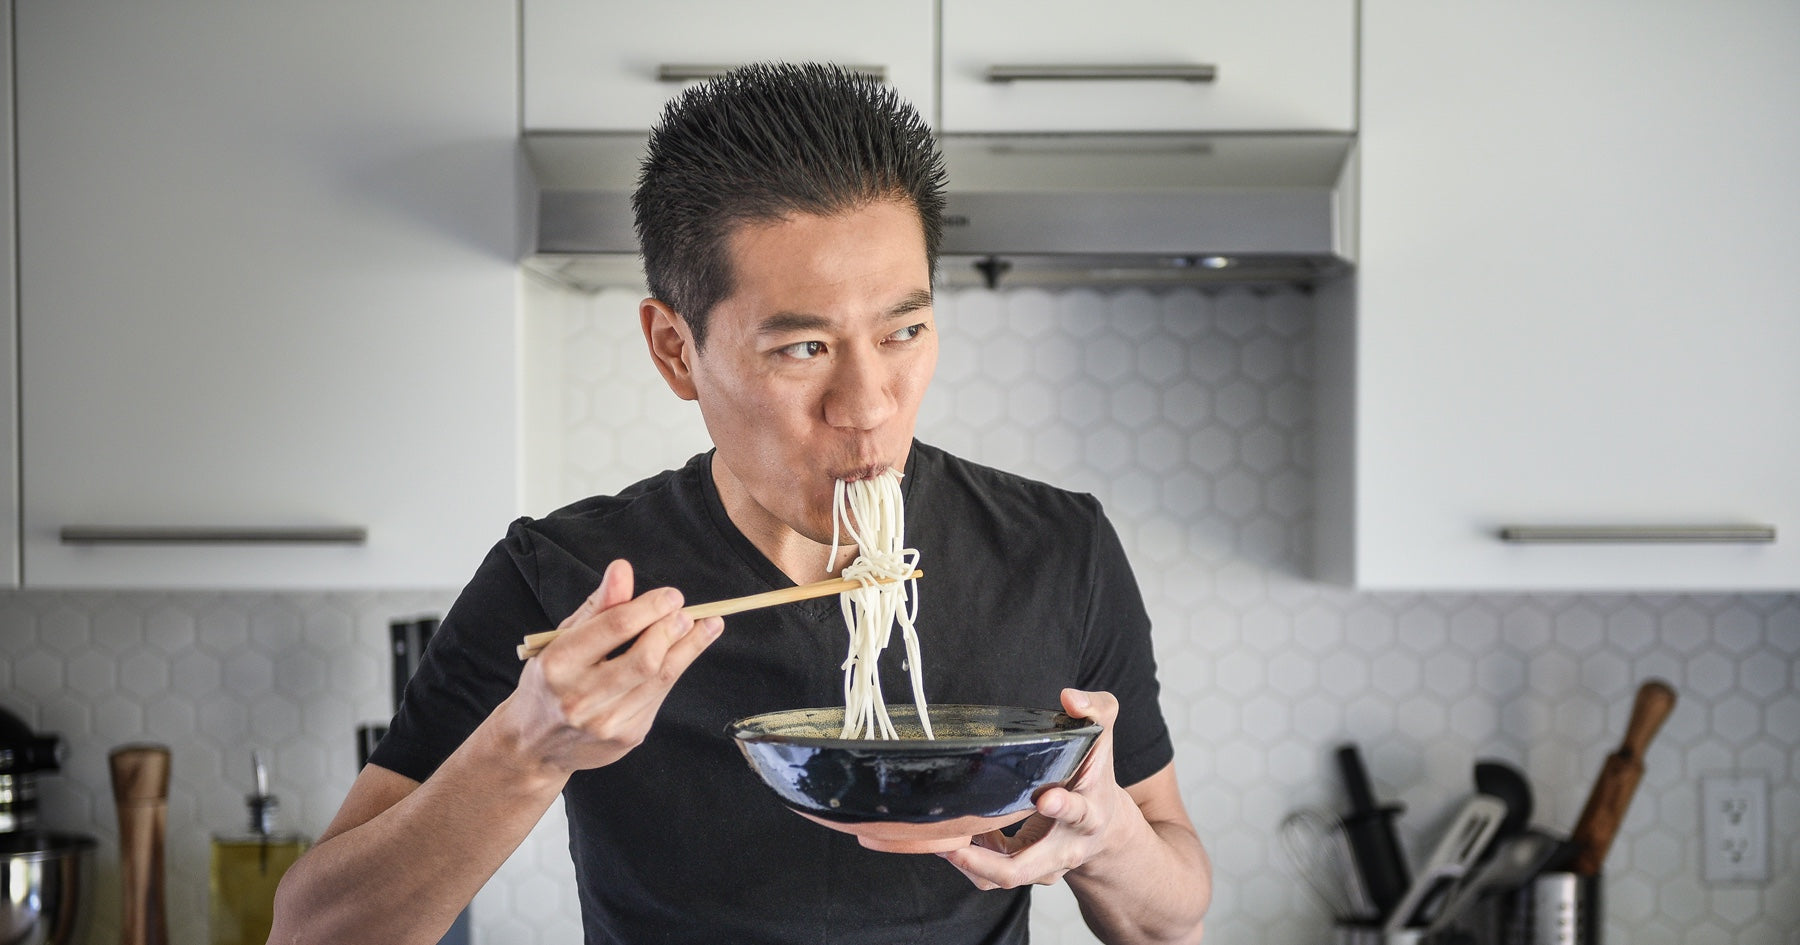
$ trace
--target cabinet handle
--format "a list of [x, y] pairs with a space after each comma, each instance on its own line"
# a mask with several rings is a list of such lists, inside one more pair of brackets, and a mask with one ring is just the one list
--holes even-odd
[[1115, 81], [1171, 80], [1193, 82], [1216, 82], [1218, 68], [1211, 64], [1124, 64], [1102, 65], [1028, 64], [990, 65], [985, 76], [988, 82], [1085, 80]]
[[1771, 525], [1740, 525], [1648, 526], [1503, 526], [1498, 533], [1502, 541], [1514, 543], [1773, 543], [1776, 539], [1776, 528]]
[[[658, 66], [656, 77], [659, 82], [674, 83], [712, 79], [739, 67], [736, 65], [712, 64], [679, 64], [665, 63]], [[886, 66], [838, 64], [840, 68], [850, 72], [865, 75], [881, 82], [887, 81], [887, 71]]]
[[60, 541], [65, 544], [172, 544], [195, 545], [226, 544], [335, 544], [364, 545], [367, 540], [367, 529], [362, 527], [219, 528], [183, 527], [65, 526], [60, 531]]

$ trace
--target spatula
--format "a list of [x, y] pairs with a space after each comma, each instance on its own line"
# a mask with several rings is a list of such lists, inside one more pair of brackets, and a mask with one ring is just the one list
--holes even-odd
[[1498, 848], [1486, 862], [1460, 882], [1429, 925], [1428, 931], [1434, 933], [1459, 920], [1479, 900], [1486, 896], [1511, 891], [1531, 881], [1563, 847], [1566, 841], [1545, 832], [1527, 830], [1513, 836], [1495, 840], [1493, 845]]
[[1478, 793], [1471, 796], [1457, 814], [1413, 883], [1390, 916], [1385, 928], [1389, 934], [1428, 926], [1444, 905], [1444, 898], [1482, 854], [1507, 815], [1507, 805], [1498, 798]]

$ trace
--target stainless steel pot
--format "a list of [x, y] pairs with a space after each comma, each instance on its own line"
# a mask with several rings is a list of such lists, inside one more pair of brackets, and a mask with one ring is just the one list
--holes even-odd
[[0, 945], [65, 945], [79, 940], [86, 924], [88, 886], [96, 840], [89, 837], [38, 829], [37, 777], [59, 769], [61, 756], [59, 739], [32, 732], [23, 720], [0, 707]]
[[80, 940], [85, 930], [95, 840], [89, 837], [51, 832], [25, 831], [0, 834], [0, 945], [67, 945]]

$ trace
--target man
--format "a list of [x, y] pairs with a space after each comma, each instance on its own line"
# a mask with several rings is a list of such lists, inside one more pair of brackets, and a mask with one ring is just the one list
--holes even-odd
[[[1023, 942], [1031, 884], [1068, 881], [1097, 935], [1111, 942], [1197, 942], [1210, 896], [1210, 868], [1183, 806], [1157, 701], [1147, 617], [1117, 539], [1094, 500], [963, 461], [913, 440], [915, 418], [937, 358], [931, 287], [942, 209], [943, 167], [928, 127], [876, 82], [822, 66], [750, 66], [688, 92], [671, 105], [653, 136], [634, 203], [651, 294], [639, 312], [650, 355], [673, 392], [698, 404], [715, 448], [680, 469], [511, 527], [447, 615], [393, 725], [317, 846], [285, 877], [272, 942], [433, 942], [560, 794], [565, 799], [588, 942]], [[1011, 837], [997, 831], [940, 856], [875, 853], [787, 811], [754, 777], [724, 732], [731, 720], [770, 710], [841, 703], [844, 626], [834, 598], [694, 622], [678, 612], [683, 602], [731, 597], [824, 578], [855, 558], [856, 547], [832, 547], [832, 487], [891, 467], [903, 471], [910, 546], [921, 552], [919, 617], [926, 695], [934, 702], [1053, 705], [1106, 726], [1089, 770], [1076, 785], [1042, 792], [1034, 815]], [[556, 624], [566, 632], [523, 666], [513, 653], [520, 637]], [[885, 690], [907, 691], [903, 668], [883, 665]]]

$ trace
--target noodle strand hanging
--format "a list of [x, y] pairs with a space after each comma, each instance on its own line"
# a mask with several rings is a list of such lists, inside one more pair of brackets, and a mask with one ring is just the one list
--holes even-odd
[[933, 738], [923, 689], [920, 650], [914, 623], [917, 611], [916, 580], [909, 578], [918, 561], [918, 550], [904, 548], [905, 520], [899, 472], [889, 469], [874, 477], [850, 482], [838, 481], [834, 491], [834, 555], [840, 529], [859, 549], [858, 557], [843, 569], [842, 577], [859, 581], [860, 587], [839, 596], [849, 635], [849, 652], [844, 662], [845, 718], [842, 738], [899, 738], [887, 712], [878, 670], [878, 658], [890, 640], [895, 622], [901, 627], [915, 704], [925, 738]]

